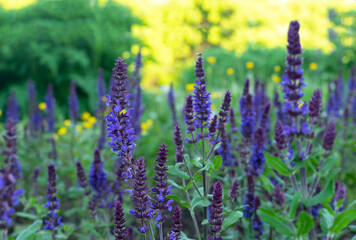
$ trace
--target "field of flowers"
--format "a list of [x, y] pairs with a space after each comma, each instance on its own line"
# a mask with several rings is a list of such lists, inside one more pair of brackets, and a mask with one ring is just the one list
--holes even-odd
[[[155, 46], [156, 39], [137, 39], [127, 30], [141, 21], [124, 8], [111, 2], [95, 11], [81, 0], [76, 2], [81, 9], [79, 21], [74, 12], [57, 17], [54, 5], [41, 1], [31, 9], [41, 15], [43, 22], [36, 22], [29, 9], [16, 16], [21, 20], [14, 28], [50, 29], [53, 24], [72, 33], [74, 42], [91, 41], [85, 34], [77, 38], [77, 27], [67, 29], [63, 19], [68, 18], [72, 23], [85, 22], [87, 29], [96, 29], [89, 34], [104, 34], [102, 45], [114, 42], [117, 34], [125, 33], [126, 38], [120, 39], [120, 46], [111, 49], [102, 47], [98, 40], [96, 47], [80, 45], [47, 52], [53, 42], [60, 45], [70, 40], [61, 37], [61, 31], [45, 38], [33, 36], [36, 41], [47, 41], [47, 47], [31, 42], [32, 52], [38, 49], [41, 54], [23, 60], [28, 65], [17, 70], [15, 55], [20, 53], [19, 43], [28, 36], [16, 30], [0, 39], [0, 52], [4, 54], [0, 64], [1, 89], [0, 99], [6, 99], [0, 109], [0, 240], [106, 239], [125, 240], [181, 240], [304, 239], [317, 240], [356, 239], [356, 69], [354, 65], [355, 43], [355, 27], [343, 19], [356, 17], [354, 10], [341, 14], [330, 8], [328, 17], [335, 30], [330, 30], [329, 41], [335, 48], [331, 54], [303, 47], [305, 42], [310, 46], [310, 33], [303, 35], [303, 24], [296, 20], [288, 21], [279, 40], [284, 42], [285, 48], [258, 48], [251, 46], [237, 56], [232, 39], [220, 42], [201, 31], [201, 53], [197, 53], [193, 63], [189, 51], [172, 54], [164, 61], [165, 50]], [[116, 22], [114, 14], [110, 13], [114, 8], [126, 22], [115, 32], [106, 32], [97, 27], [103, 24], [113, 30]], [[164, 79], [176, 60], [181, 62], [173, 80]], [[36, 74], [37, 79], [22, 80], [22, 74], [27, 71]], [[157, 76], [157, 66], [171, 65]], [[19, 81], [13, 84], [5, 80], [12, 76]], [[0, 32], [5, 33], [11, 30], [0, 24]], [[146, 14], [142, 28], [152, 20]], [[103, 68], [96, 68], [98, 60], [103, 58]], [[220, 13], [230, 16], [222, 4]], [[0, 19], [13, 15], [0, 12]], [[110, 60], [116, 52], [121, 53], [115, 60]], [[90, 78], [94, 72], [97, 76], [95, 83]], [[62, 4], [60, 9], [67, 9], [71, 5]], [[73, 61], [63, 61], [68, 56], [73, 56]], [[207, 6], [198, 4], [202, 13]], [[43, 64], [39, 66], [31, 65], [32, 61]], [[152, 74], [144, 78], [152, 66]], [[113, 71], [105, 69], [108, 63]], [[158, 51], [155, 55], [146, 51]], [[92, 14], [97, 19], [91, 22]], [[29, 23], [22, 19], [32, 19]]]

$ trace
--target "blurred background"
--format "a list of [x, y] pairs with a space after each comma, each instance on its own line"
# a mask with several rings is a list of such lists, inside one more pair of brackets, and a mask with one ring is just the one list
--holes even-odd
[[213, 96], [220, 96], [227, 87], [235, 92], [240, 92], [242, 83], [246, 77], [257, 78], [266, 83], [269, 90], [277, 86], [283, 73], [286, 53], [285, 48], [288, 25], [291, 20], [299, 20], [301, 24], [301, 38], [302, 46], [305, 51], [303, 66], [308, 83], [327, 90], [327, 84], [337, 77], [339, 69], [346, 79], [349, 69], [355, 62], [356, 1], [280, 1], [257, 0], [252, 2], [236, 0], [113, 0], [0, 0], [0, 108], [5, 108], [7, 98], [12, 90], [16, 92], [22, 112], [26, 111], [28, 78], [32, 78], [38, 91], [38, 101], [42, 102], [49, 82], [53, 83], [58, 109], [57, 114], [64, 119], [68, 117], [68, 98], [70, 81], [75, 80], [80, 99], [81, 111], [95, 112], [97, 100], [96, 84], [99, 68], [103, 68], [105, 80], [108, 86], [114, 61], [119, 56], [126, 58], [129, 65], [129, 72], [132, 73], [137, 52], [141, 49], [143, 62], [141, 86], [146, 97], [151, 93], [166, 92], [172, 81], [176, 90], [184, 95], [192, 89], [194, 78], [194, 61], [198, 52], [203, 54], [209, 87], [217, 93]]

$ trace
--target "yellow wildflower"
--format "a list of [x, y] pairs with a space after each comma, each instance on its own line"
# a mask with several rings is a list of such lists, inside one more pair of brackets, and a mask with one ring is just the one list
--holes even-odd
[[137, 54], [139, 52], [140, 46], [137, 44], [135, 44], [131, 46], [131, 51], [133, 54]]
[[2, 110], [0, 108], [0, 118], [2, 115]]
[[214, 104], [211, 105], [211, 110], [215, 111], [216, 109], [217, 111], [217, 106]]
[[61, 127], [59, 128], [57, 133], [60, 135], [65, 135], [67, 133], [67, 129], [65, 127]]
[[94, 116], [90, 116], [92, 117], [89, 117], [88, 122], [92, 123], [90, 124], [95, 124], [97, 121], [95, 117]]
[[354, 21], [354, 20], [353, 16], [347, 16], [343, 18], [342, 21], [344, 25], [348, 26], [352, 26]]
[[39, 102], [38, 108], [41, 110], [45, 110], [46, 108], [46, 103], [45, 102], [41, 102], [40, 104]]
[[65, 126], [70, 126], [71, 122], [70, 120], [65, 120], [64, 123]]
[[280, 72], [281, 70], [281, 66], [277, 65], [275, 66], [274, 67], [274, 71], [276, 72]]
[[130, 58], [130, 53], [127, 51], [126, 51], [122, 53], [122, 57], [126, 59]]
[[234, 69], [232, 68], [228, 68], [226, 71], [227, 74], [230, 75], [234, 74]]
[[251, 61], [250, 61], [246, 63], [246, 68], [249, 69], [253, 69], [254, 67], [254, 63]]
[[186, 90], [189, 91], [193, 91], [194, 89], [194, 85], [196, 84], [191, 83], [190, 84], [186, 84], [185, 87]]
[[212, 56], [211, 56], [207, 58], [208, 63], [211, 63], [212, 64], [216, 62], [216, 57]]
[[313, 71], [317, 69], [318, 65], [314, 62], [312, 62], [312, 64], [311, 62], [309, 66], [310, 70], [314, 70]]
[[144, 131], [148, 129], [149, 127], [147, 123], [143, 122], [142, 124], [141, 122], [141, 129]]
[[82, 120], [86, 120], [90, 118], [91, 114], [89, 112], [85, 112], [81, 114], [81, 118]]
[[92, 123], [88, 121], [84, 121], [86, 122], [83, 122], [83, 127], [86, 128], [91, 128], [92, 127]]
[[153, 120], [152, 119], [148, 119], [146, 122], [149, 127], [153, 125]]
[[211, 98], [214, 98], [212, 99], [217, 98], [218, 95], [217, 92], [212, 92], [211, 94]]
[[76, 131], [79, 132], [83, 131], [82, 130], [82, 126], [78, 125], [76, 127]]
[[272, 76], [272, 80], [276, 83], [280, 83], [281, 79], [280, 77], [274, 74]]

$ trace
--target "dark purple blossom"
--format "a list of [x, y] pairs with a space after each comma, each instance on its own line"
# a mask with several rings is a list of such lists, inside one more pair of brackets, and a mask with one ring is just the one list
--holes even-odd
[[184, 123], [188, 124], [187, 125], [187, 133], [192, 133], [195, 131], [194, 118], [193, 101], [193, 97], [192, 95], [188, 95], [186, 99], [186, 101], [184, 109]]
[[273, 194], [273, 199], [276, 204], [280, 207], [283, 208], [285, 203], [285, 195], [283, 191], [281, 189], [279, 185], [275, 185], [274, 191]]
[[146, 183], [147, 178], [146, 175], [146, 169], [145, 167], [143, 158], [138, 159], [137, 167], [138, 167], [135, 175], [134, 176], [134, 185], [132, 193], [132, 200], [135, 206], [135, 209], [131, 209], [129, 212], [138, 219], [140, 220], [140, 224], [138, 228], [139, 233], [144, 233], [148, 231], [148, 226], [143, 222], [146, 220], [150, 220], [152, 216], [151, 213], [151, 209], [149, 209], [149, 206], [152, 205], [149, 201], [149, 199], [147, 193], [149, 189]]
[[182, 139], [180, 127], [177, 125], [176, 124], [174, 131], [173, 139], [175, 147], [176, 147], [176, 162], [183, 162], [184, 158], [184, 154], [183, 141]]
[[[340, 183], [337, 181], [335, 181], [335, 194], [332, 200], [332, 207], [334, 210], [336, 209], [341, 212], [342, 211], [344, 210], [344, 202], [346, 198], [346, 186], [344, 183]], [[340, 204], [339, 202], [341, 202], [341, 206]]]
[[231, 96], [231, 92], [229, 91], [228, 90], [225, 94], [223, 102], [219, 112], [219, 115], [218, 128], [220, 132], [221, 130], [228, 121], [229, 112], [230, 110]]
[[175, 98], [173, 83], [171, 83], [170, 86], [170, 88], [167, 96], [169, 105], [171, 111], [173, 124], [175, 127], [178, 124], [177, 113], [176, 113]]
[[172, 208], [170, 205], [173, 201], [166, 198], [171, 193], [170, 189], [173, 187], [170, 185], [168, 185], [167, 180], [168, 179], [167, 172], [168, 168], [166, 165], [168, 152], [167, 145], [164, 143], [160, 146], [158, 154], [157, 152], [158, 157], [156, 159], [157, 165], [153, 167], [156, 172], [153, 178], [155, 181], [155, 187], [151, 189], [154, 194], [154, 199], [152, 209], [157, 211], [155, 218], [157, 222], [157, 226], [158, 225], [166, 220], [167, 216], [162, 214], [161, 211], [168, 209], [170, 212]]
[[216, 138], [215, 138], [217, 126], [217, 115], [214, 115], [210, 123], [209, 127], [209, 131], [208, 136], [209, 140], [213, 145], [217, 144]]
[[69, 116], [73, 123], [77, 123], [76, 122], [79, 117], [79, 102], [77, 93], [76, 89], [76, 85], [74, 80], [72, 80], [70, 86], [70, 95], [68, 96], [69, 110]]
[[236, 123], [236, 119], [235, 115], [234, 110], [231, 106], [230, 108], [230, 124], [231, 128], [230, 129], [232, 133], [232, 134], [236, 134], [238, 132], [238, 128]]
[[243, 210], [244, 217], [251, 218], [254, 210], [254, 204], [255, 194], [254, 190], [255, 184], [254, 178], [252, 174], [247, 174], [247, 184], [248, 188], [247, 189], [247, 193], [245, 197], [245, 201], [244, 203], [245, 207]]
[[115, 206], [114, 217], [115, 229], [114, 227], [115, 240], [126, 240], [128, 236], [128, 232], [126, 227], [125, 224], [126, 220], [125, 220], [121, 202], [119, 201], [117, 201]]
[[53, 85], [51, 84], [49, 84], [47, 88], [47, 92], [45, 96], [46, 110], [46, 118], [49, 132], [55, 132], [55, 112], [54, 114], [55, 108], [55, 99], [53, 93]]
[[133, 127], [132, 127], [130, 122], [131, 114], [133, 110], [132, 108], [127, 108], [131, 105], [129, 99], [132, 95], [127, 93], [127, 65], [122, 58], [118, 58], [118, 59], [113, 70], [113, 85], [111, 89], [111, 95], [105, 95], [108, 99], [107, 106], [109, 106], [111, 109], [110, 113], [106, 116], [108, 136], [112, 140], [108, 143], [111, 147], [112, 151], [116, 152], [121, 159], [123, 165], [130, 165], [130, 163], [126, 160], [131, 159], [132, 151], [135, 149], [136, 145], [134, 142], [136, 138]]
[[171, 229], [168, 240], [179, 240], [180, 238], [182, 226], [182, 222], [181, 215], [182, 213], [180, 208], [177, 204], [174, 208], [172, 216]]
[[[195, 84], [193, 92], [194, 107], [195, 119], [195, 128], [204, 128], [208, 127], [208, 123], [210, 118], [211, 112], [211, 104], [210, 93], [208, 93], [205, 85], [206, 83], [204, 76], [205, 75], [203, 67], [203, 60], [201, 56], [199, 56], [196, 62], [195, 70], [195, 74], [197, 78]], [[202, 137], [204, 136], [199, 136]]]
[[229, 196], [231, 201], [236, 202], [238, 196], [239, 184], [238, 180], [236, 178], [233, 183], [230, 191], [230, 195]]
[[332, 150], [334, 143], [334, 141], [336, 137], [337, 132], [336, 130], [336, 126], [334, 121], [331, 121], [328, 125], [328, 126], [325, 132], [322, 148], [323, 146], [324, 150], [328, 151]]
[[51, 151], [48, 153], [48, 157], [54, 161], [55, 163], [57, 160], [57, 154], [56, 141], [54, 137], [51, 137], [49, 140], [51, 146], [49, 147], [51, 147]]
[[246, 141], [249, 142], [253, 139], [252, 138], [254, 131], [255, 127], [255, 123], [254, 118], [255, 120], [254, 113], [252, 107], [252, 95], [248, 94], [246, 95], [241, 97], [240, 102], [241, 123], [241, 133]]
[[48, 195], [46, 196], [47, 202], [44, 206], [49, 209], [49, 213], [48, 214], [49, 218], [50, 219], [45, 221], [45, 226], [44, 228], [49, 230], [53, 230], [57, 227], [61, 226], [62, 222], [61, 221], [62, 217], [58, 216], [57, 212], [56, 212], [59, 208], [60, 206], [58, 197], [56, 196], [57, 192], [56, 183], [56, 172], [54, 164], [50, 164], [49, 166], [48, 164], [48, 183], [49, 187], [47, 189], [47, 193]]
[[285, 149], [286, 147], [287, 142], [286, 135], [285, 135], [282, 123], [280, 120], [278, 120], [275, 125], [274, 137], [276, 142], [276, 145], [277, 149], [281, 151]]
[[322, 92], [320, 89], [316, 89], [313, 94], [309, 103], [309, 117], [316, 118], [317, 118], [320, 116], [322, 108]]
[[[311, 215], [315, 218], [317, 218], [319, 214], [319, 211], [322, 206], [323, 205], [319, 203], [319, 204], [312, 206], [310, 208]], [[318, 184], [315, 190], [314, 195], [314, 196], [320, 193], [321, 191], [321, 186], [319, 185]]]
[[19, 106], [17, 100], [15, 91], [12, 91], [11, 94], [8, 99], [7, 104], [6, 118], [6, 122], [8, 122], [10, 118], [11, 118], [13, 122], [17, 123], [19, 120]]
[[232, 166], [234, 163], [234, 159], [232, 153], [231, 145], [230, 140], [231, 140], [227, 134], [224, 124], [219, 130], [220, 132], [220, 136], [221, 146], [218, 151], [218, 154], [222, 157], [223, 163], [226, 166]]
[[262, 220], [260, 218], [257, 213], [257, 211], [261, 204], [259, 196], [256, 196], [254, 200], [254, 208], [253, 225], [253, 230], [256, 231], [255, 237], [256, 239], [260, 239], [264, 231], [264, 224]]
[[85, 190], [85, 195], [89, 195], [90, 194], [90, 190], [87, 188], [88, 186], [87, 178], [86, 177], [85, 172], [82, 165], [80, 161], [77, 161], [76, 163], [77, 175], [78, 185]]
[[269, 118], [270, 107], [270, 103], [268, 103], [264, 106], [260, 121], [260, 126], [267, 134], [269, 131], [269, 124], [270, 116]]
[[211, 225], [209, 229], [211, 233], [208, 238], [210, 240], [220, 240], [222, 239], [220, 235], [221, 229], [222, 231], [222, 226], [224, 217], [223, 210], [223, 193], [222, 184], [218, 181], [217, 181], [214, 186], [213, 195], [213, 199], [212, 197], [210, 208], [209, 206], [210, 213], [209, 224]]

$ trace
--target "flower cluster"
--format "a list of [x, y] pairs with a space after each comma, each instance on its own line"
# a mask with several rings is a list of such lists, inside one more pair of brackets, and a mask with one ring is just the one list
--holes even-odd
[[76, 89], [76, 85], [74, 80], [72, 80], [70, 86], [70, 95], [68, 96], [69, 110], [69, 115], [72, 122], [75, 123], [79, 117], [79, 102], [77, 93]]
[[217, 181], [214, 186], [213, 196], [210, 207], [209, 206], [210, 212], [210, 216], [209, 221], [210, 225], [211, 225], [209, 229], [211, 233], [211, 236], [210, 234], [208, 240], [222, 240], [222, 236], [221, 238], [220, 233], [222, 231], [223, 217], [224, 219], [223, 208], [223, 193], [222, 184], [218, 181]]
[[49, 132], [55, 132], [55, 116], [54, 112], [55, 108], [55, 99], [53, 93], [53, 86], [54, 85], [50, 84], [48, 86], [47, 92], [45, 96], [46, 109], [46, 113], [48, 129]]

